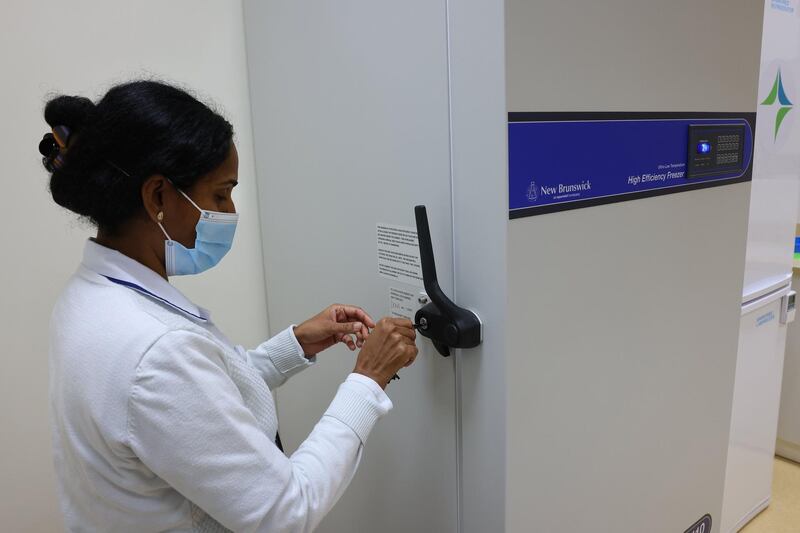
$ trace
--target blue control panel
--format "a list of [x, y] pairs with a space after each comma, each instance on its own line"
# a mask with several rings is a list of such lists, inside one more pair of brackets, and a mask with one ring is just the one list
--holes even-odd
[[508, 128], [509, 168], [509, 218], [517, 218], [711, 187], [749, 180], [751, 176], [755, 114], [648, 113], [510, 113]]

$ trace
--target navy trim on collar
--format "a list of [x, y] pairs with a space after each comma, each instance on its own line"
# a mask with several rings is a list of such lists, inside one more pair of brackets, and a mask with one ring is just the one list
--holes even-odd
[[128, 281], [122, 280], [105, 275], [102, 276], [114, 283], [131, 289], [151, 297], [199, 320], [205, 322], [208, 320], [201, 316], [195, 314], [174, 304], [171, 302], [157, 295], [134, 283]]

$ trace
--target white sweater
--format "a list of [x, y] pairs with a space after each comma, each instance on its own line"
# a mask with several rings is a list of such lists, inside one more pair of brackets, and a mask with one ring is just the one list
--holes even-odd
[[232, 345], [212, 323], [207, 311], [194, 305], [158, 274], [122, 254], [88, 240], [82, 265], [67, 285], [54, 310], [51, 323], [50, 390], [53, 443], [60, 498], [67, 528], [71, 531], [191, 531], [304, 532], [313, 530], [342, 494], [357, 468], [364, 443], [376, 421], [390, 410], [393, 404], [375, 382], [356, 373], [348, 376], [314, 430], [291, 457], [286, 457], [274, 443], [278, 423], [271, 390], [314, 362], [305, 358], [290, 327], [251, 351]]

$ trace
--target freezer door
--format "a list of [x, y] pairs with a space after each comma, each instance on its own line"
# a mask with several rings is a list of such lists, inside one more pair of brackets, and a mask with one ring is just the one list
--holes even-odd
[[[391, 240], [390, 231], [414, 230], [414, 205], [426, 204], [442, 291], [453, 297], [452, 219], [450, 172], [446, 28], [444, 4], [422, 0], [397, 3], [371, 2], [341, 3], [246, 0], [245, 20], [270, 326], [274, 332], [308, 317], [334, 302], [360, 305], [376, 318], [395, 312], [410, 314], [423, 284], [398, 274], [395, 280], [378, 274], [378, 225], [385, 241]], [[386, 390], [395, 407], [372, 431], [353, 482], [318, 529], [320, 533], [361, 531], [365, 532], [456, 531], [457, 459], [454, 357], [440, 357], [429, 340], [420, 337], [417, 364], [402, 370]], [[288, 453], [293, 452], [309, 434], [355, 363], [355, 355], [340, 346], [319, 356], [316, 366], [293, 378], [277, 392], [281, 437]]]

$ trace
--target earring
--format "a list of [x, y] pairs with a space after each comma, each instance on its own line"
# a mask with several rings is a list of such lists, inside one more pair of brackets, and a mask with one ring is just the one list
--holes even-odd
[[160, 222], [162, 222], [164, 217], [163, 212], [160, 211], [157, 215], [157, 220]]

